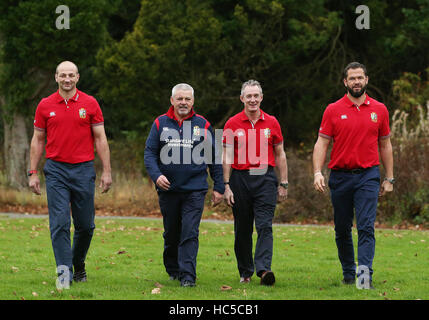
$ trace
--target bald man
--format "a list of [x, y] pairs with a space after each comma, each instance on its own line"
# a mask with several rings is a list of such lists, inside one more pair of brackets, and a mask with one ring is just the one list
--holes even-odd
[[[73, 62], [65, 61], [56, 66], [55, 80], [58, 85], [58, 91], [40, 101], [36, 110], [34, 124], [34, 132], [31, 144], [30, 154], [29, 187], [37, 195], [41, 194], [40, 182], [37, 169], [44, 150], [46, 151], [46, 163], [43, 170], [45, 176], [49, 215], [49, 224], [53, 249], [57, 267], [57, 288], [68, 289], [72, 281], [79, 282], [87, 282], [87, 277], [85, 267], [85, 260], [90, 244], [95, 226], [94, 221], [95, 212], [94, 205], [95, 183], [96, 176], [93, 162], [94, 158], [94, 145], [102, 163], [103, 169], [100, 181], [100, 186], [102, 193], [107, 192], [112, 184], [110, 160], [110, 153], [104, 128], [104, 120], [100, 107], [95, 99], [76, 88], [79, 78], [78, 68]], [[71, 246], [70, 233], [71, 220], [70, 211], [72, 216], [75, 230], [73, 238], [73, 246]]]

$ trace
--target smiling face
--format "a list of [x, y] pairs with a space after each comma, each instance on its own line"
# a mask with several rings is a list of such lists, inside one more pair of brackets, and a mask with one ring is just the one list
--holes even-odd
[[344, 79], [344, 84], [349, 94], [354, 97], [357, 98], [361, 97], [365, 92], [368, 84], [368, 76], [366, 76], [364, 70], [361, 68], [357, 68], [355, 69], [349, 69], [347, 72], [347, 77], [348, 78]]
[[75, 91], [77, 83], [79, 79], [79, 75], [78, 70], [76, 65], [71, 62], [64, 62], [57, 66], [57, 70], [55, 75], [55, 79], [58, 84], [60, 92], [67, 93], [71, 93]]
[[174, 109], [175, 116], [180, 120], [184, 119], [187, 115], [188, 116], [192, 109], [194, 102], [194, 98], [191, 90], [177, 90], [174, 95], [170, 98], [170, 101]]
[[240, 100], [244, 103], [245, 112], [249, 114], [253, 114], [259, 112], [260, 106], [261, 103], [263, 99], [263, 95], [259, 87], [255, 85], [256, 86], [246, 86], [243, 91], [242, 95], [240, 96]]

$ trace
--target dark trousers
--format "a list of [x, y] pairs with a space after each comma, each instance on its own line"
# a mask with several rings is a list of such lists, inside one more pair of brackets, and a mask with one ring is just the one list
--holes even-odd
[[207, 191], [193, 191], [191, 192], [159, 192], [159, 203], [163, 219], [164, 231], [163, 235], [164, 241], [164, 245], [163, 260], [167, 273], [171, 276], [177, 277], [181, 280], [196, 281], [196, 272], [197, 256], [199, 245], [199, 227], [204, 207], [204, 200]]
[[[234, 225], [235, 239], [234, 248], [237, 261], [238, 270], [241, 277], [248, 277], [252, 276], [256, 268], [256, 275], [261, 276], [262, 272], [271, 269], [273, 250], [272, 220], [273, 218], [277, 200], [277, 178], [272, 167], [269, 167], [268, 171], [262, 175], [252, 175], [249, 171], [233, 170], [230, 179], [230, 187], [234, 195], [234, 205], [232, 209], [234, 217]], [[255, 248], [254, 259], [252, 255], [253, 243], [252, 236], [254, 223], [257, 231], [257, 240]]]
[[[95, 212], [94, 205], [95, 180], [96, 176], [93, 161], [76, 164], [71, 164], [59, 162], [48, 159], [43, 170], [46, 178], [46, 185], [49, 215], [49, 224], [53, 249], [57, 266], [68, 266], [71, 276], [73, 273], [73, 267], [78, 268], [83, 266], [90, 244], [95, 226], [94, 221]], [[73, 246], [71, 246], [70, 236], [71, 216], [72, 216], [75, 229], [73, 239]]]
[[338, 250], [338, 254], [342, 267], [344, 278], [354, 278], [356, 275], [356, 269], [352, 234], [352, 230], [354, 214], [356, 214], [356, 223], [358, 234], [358, 265], [368, 267], [371, 278], [373, 272], [372, 265], [375, 252], [375, 243], [374, 228], [380, 183], [380, 175], [378, 165], [357, 174], [336, 171], [332, 170], [329, 179], [329, 185], [331, 192], [331, 197], [334, 210], [335, 237]]

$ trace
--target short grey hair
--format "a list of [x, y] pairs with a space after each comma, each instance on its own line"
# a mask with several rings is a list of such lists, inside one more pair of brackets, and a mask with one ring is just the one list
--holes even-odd
[[192, 93], [192, 97], [194, 97], [194, 89], [188, 84], [184, 83], [180, 83], [176, 85], [172, 88], [172, 98], [175, 95], [178, 90], [189, 91], [193, 92]]
[[247, 81], [242, 84], [241, 92], [241, 96], [243, 96], [244, 91], [247, 86], [257, 86], [259, 88], [261, 95], [263, 94], [261, 84], [256, 80], [252, 80], [252, 79]]

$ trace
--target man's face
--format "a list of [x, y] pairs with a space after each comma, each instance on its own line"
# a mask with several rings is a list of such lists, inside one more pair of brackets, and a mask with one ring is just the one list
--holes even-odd
[[192, 95], [192, 91], [188, 90], [178, 90], [170, 99], [172, 105], [173, 105], [176, 116], [181, 119], [185, 118], [191, 111], [194, 103], [194, 99]]
[[75, 66], [71, 64], [66, 63], [59, 66], [55, 75], [55, 79], [58, 84], [60, 89], [63, 91], [68, 92], [74, 90], [79, 79], [79, 75]]
[[258, 86], [246, 86], [244, 89], [243, 93], [240, 97], [240, 100], [243, 102], [245, 110], [250, 113], [257, 112], [263, 99], [263, 96]]
[[366, 90], [368, 82], [368, 78], [365, 74], [363, 69], [362, 68], [358, 68], [356, 69], [349, 69], [347, 73], [347, 79], [344, 79], [344, 86], [345, 84], [347, 90], [353, 97], [358, 98], [364, 94]]

